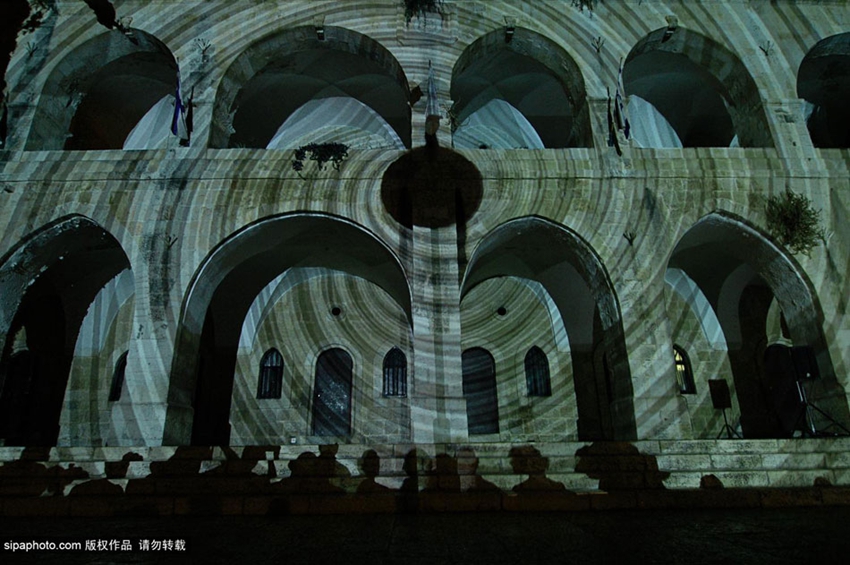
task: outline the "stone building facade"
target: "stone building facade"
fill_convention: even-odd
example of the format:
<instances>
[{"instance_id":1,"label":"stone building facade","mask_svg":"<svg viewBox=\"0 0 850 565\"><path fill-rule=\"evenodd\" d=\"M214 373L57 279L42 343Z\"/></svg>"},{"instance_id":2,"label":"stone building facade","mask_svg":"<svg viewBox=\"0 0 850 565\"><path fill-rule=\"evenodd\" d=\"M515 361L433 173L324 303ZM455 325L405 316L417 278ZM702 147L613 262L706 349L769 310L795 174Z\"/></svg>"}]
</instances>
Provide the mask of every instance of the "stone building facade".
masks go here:
<instances>
[{"instance_id":1,"label":"stone building facade","mask_svg":"<svg viewBox=\"0 0 850 565\"><path fill-rule=\"evenodd\" d=\"M788 381L764 363L769 344L808 345L819 377L804 383L810 400L846 427L850 389L850 134L850 11L844 1L605 0L588 9L567 1L447 1L406 21L402 0L327 2L297 1L115 0L119 28L106 29L82 1L31 2L44 15L38 28L19 37L7 74L8 132L0 158L0 384L0 436L7 445L98 446L572 442L596 440L714 439L723 426L723 413L713 407L708 381L724 379L730 391L729 421L746 438L775 438L793 434L787 424ZM792 252L767 224L766 202L788 190L806 196L819 211L824 239L807 254ZM345 142L348 156L336 166L306 159L300 171L292 167L298 146ZM181 102L192 110L188 143L170 133L179 69Z\"/></svg>"}]
</instances>

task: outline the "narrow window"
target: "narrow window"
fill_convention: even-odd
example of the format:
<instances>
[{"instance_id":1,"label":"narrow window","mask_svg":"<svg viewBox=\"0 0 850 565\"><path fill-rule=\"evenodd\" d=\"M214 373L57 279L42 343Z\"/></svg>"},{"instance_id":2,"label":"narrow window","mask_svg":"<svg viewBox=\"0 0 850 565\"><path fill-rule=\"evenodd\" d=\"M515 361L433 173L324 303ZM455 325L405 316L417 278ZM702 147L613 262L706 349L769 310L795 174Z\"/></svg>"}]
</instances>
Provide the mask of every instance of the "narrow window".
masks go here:
<instances>
[{"instance_id":1,"label":"narrow window","mask_svg":"<svg viewBox=\"0 0 850 565\"><path fill-rule=\"evenodd\" d=\"M272 348L266 352L261 360L257 394L257 399L274 399L281 398L282 382L283 370L284 366L282 357L277 349Z\"/></svg>"},{"instance_id":2,"label":"narrow window","mask_svg":"<svg viewBox=\"0 0 850 565\"><path fill-rule=\"evenodd\" d=\"M127 361L128 351L125 351L119 358L115 365L108 400L111 402L120 400L120 398L125 378L125 373Z\"/></svg>"},{"instance_id":3,"label":"narrow window","mask_svg":"<svg viewBox=\"0 0 850 565\"><path fill-rule=\"evenodd\" d=\"M394 347L385 355L383 363L383 396L390 397L406 397L406 386L407 366L406 357L399 347Z\"/></svg>"},{"instance_id":4,"label":"narrow window","mask_svg":"<svg viewBox=\"0 0 850 565\"><path fill-rule=\"evenodd\" d=\"M533 346L527 353L525 357L525 370L528 396L551 396L550 374L548 360L544 352L538 346Z\"/></svg>"},{"instance_id":5,"label":"narrow window","mask_svg":"<svg viewBox=\"0 0 850 565\"><path fill-rule=\"evenodd\" d=\"M673 347L677 382L681 394L695 394L696 390L690 362L685 350L675 344Z\"/></svg>"}]
</instances>

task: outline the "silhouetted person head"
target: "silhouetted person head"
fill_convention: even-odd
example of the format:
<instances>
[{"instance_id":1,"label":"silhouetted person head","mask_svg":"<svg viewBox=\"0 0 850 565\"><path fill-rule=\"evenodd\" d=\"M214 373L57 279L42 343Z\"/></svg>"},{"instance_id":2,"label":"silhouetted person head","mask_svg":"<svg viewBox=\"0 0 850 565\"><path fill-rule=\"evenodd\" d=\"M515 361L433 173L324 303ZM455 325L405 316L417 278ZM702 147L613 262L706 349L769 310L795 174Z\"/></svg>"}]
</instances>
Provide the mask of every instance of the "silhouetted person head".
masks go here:
<instances>
[{"instance_id":1,"label":"silhouetted person head","mask_svg":"<svg viewBox=\"0 0 850 565\"><path fill-rule=\"evenodd\" d=\"M365 476L370 479L373 479L378 476L380 469L380 458L375 450L369 450L365 451L360 461L361 468Z\"/></svg>"}]
</instances>

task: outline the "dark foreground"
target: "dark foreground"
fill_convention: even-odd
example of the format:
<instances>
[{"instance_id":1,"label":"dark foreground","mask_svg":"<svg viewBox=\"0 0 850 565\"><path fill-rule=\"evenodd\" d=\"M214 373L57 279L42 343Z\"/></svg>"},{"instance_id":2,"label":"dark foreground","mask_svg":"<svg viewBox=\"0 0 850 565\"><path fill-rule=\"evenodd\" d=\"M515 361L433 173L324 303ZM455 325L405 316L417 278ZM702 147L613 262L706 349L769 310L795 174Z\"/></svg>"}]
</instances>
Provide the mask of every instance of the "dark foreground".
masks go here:
<instances>
[{"instance_id":1,"label":"dark foreground","mask_svg":"<svg viewBox=\"0 0 850 565\"><path fill-rule=\"evenodd\" d=\"M764 564L845 563L850 555L850 507L764 509L624 511L568 513L507 513L249 517L71 518L7 518L0 520L0 537L3 543L13 540L133 540L134 552L104 552L100 551L12 553L0 543L0 563L269 563L296 564L325 563L416 564L617 563L725 563ZM136 547L143 540L186 540L186 551L141 552Z\"/></svg>"}]
</instances>

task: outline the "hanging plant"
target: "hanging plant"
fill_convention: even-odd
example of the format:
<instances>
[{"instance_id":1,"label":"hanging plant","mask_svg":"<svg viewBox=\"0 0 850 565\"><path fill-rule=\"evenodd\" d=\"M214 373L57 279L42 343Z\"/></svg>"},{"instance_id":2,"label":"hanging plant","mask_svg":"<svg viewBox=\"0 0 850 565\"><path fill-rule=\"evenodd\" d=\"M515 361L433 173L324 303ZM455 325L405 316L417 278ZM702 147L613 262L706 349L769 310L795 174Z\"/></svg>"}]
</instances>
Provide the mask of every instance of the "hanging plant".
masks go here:
<instances>
[{"instance_id":1,"label":"hanging plant","mask_svg":"<svg viewBox=\"0 0 850 565\"><path fill-rule=\"evenodd\" d=\"M425 15L427 13L433 13L442 14L442 0L403 0L405 8L405 23L407 26L414 17L418 18Z\"/></svg>"},{"instance_id":2,"label":"hanging plant","mask_svg":"<svg viewBox=\"0 0 850 565\"><path fill-rule=\"evenodd\" d=\"M295 150L294 159L292 163L292 169L299 173L303 170L305 158L309 152L309 159L317 162L319 169L322 170L327 163L331 162L334 169L339 170L341 163L347 158L349 146L342 143L330 142L332 143L313 143L299 147Z\"/></svg>"},{"instance_id":3,"label":"hanging plant","mask_svg":"<svg viewBox=\"0 0 850 565\"><path fill-rule=\"evenodd\" d=\"M820 225L820 210L813 208L811 201L804 195L795 193L787 188L782 196L772 196L768 198L766 209L767 225L770 232L784 245L791 249L795 253L808 254L812 248L825 238L824 232Z\"/></svg>"}]
</instances>

